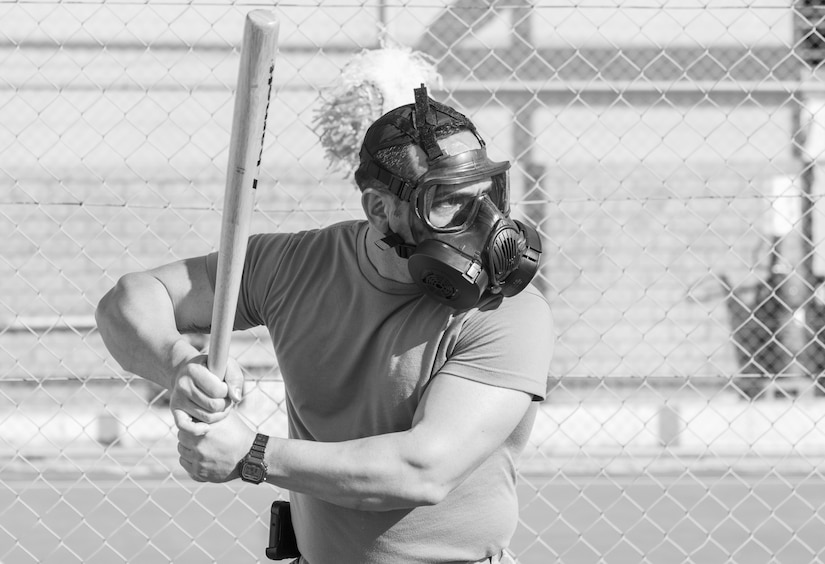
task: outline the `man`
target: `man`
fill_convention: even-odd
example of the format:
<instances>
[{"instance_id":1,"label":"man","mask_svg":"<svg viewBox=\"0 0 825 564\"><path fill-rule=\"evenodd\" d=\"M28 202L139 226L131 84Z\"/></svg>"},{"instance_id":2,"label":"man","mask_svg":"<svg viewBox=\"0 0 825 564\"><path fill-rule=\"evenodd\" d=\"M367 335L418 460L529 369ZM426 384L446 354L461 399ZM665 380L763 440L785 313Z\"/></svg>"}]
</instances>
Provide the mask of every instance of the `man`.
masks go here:
<instances>
[{"instance_id":1,"label":"man","mask_svg":"<svg viewBox=\"0 0 825 564\"><path fill-rule=\"evenodd\" d=\"M540 247L535 230L509 218L508 163L490 162L476 128L464 115L429 98L424 87L416 90L416 103L390 111L375 122L365 136L356 175L366 219L301 233L256 235L250 238L235 328L268 327L285 384L290 439L256 435L230 406L240 400L240 370L232 364L225 384L205 369L205 359L180 336L184 331L209 331L217 256L190 259L124 277L101 301L97 317L105 343L124 368L171 389L182 466L196 481L223 482L241 477L250 482L264 481L289 491L296 534L303 564L512 562L505 550L518 522L515 461L529 437L538 403L545 396L553 339L548 302L528 283L537 271Z\"/></svg>"}]
</instances>

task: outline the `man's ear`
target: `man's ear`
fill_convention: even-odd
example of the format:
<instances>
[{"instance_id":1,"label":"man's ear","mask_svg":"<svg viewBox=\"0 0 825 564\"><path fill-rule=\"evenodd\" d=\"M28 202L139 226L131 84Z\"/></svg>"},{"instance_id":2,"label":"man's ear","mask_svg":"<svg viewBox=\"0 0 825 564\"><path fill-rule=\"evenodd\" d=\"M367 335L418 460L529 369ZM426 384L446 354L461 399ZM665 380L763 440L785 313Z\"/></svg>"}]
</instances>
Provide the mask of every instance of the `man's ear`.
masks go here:
<instances>
[{"instance_id":1,"label":"man's ear","mask_svg":"<svg viewBox=\"0 0 825 564\"><path fill-rule=\"evenodd\" d=\"M370 224L381 233L387 233L389 230L389 218L392 212L392 195L383 190L372 188L365 188L362 193L361 198L362 207Z\"/></svg>"}]
</instances>

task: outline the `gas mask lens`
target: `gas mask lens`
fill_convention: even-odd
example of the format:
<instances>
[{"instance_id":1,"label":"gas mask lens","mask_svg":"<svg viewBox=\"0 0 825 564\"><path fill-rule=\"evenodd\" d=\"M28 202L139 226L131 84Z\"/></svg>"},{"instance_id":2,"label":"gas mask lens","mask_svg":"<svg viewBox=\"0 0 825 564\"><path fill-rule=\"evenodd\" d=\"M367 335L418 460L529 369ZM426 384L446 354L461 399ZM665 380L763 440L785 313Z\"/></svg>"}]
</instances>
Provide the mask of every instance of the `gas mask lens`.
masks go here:
<instances>
[{"instance_id":1,"label":"gas mask lens","mask_svg":"<svg viewBox=\"0 0 825 564\"><path fill-rule=\"evenodd\" d=\"M427 218L430 225L434 228L440 230L452 230L461 228L471 222L476 215L480 197L489 190L490 181L463 185L438 185L431 188L426 196L425 205L428 210Z\"/></svg>"},{"instance_id":2,"label":"gas mask lens","mask_svg":"<svg viewBox=\"0 0 825 564\"><path fill-rule=\"evenodd\" d=\"M463 231L473 223L478 213L482 200L486 197L506 216L509 212L509 198L506 172L481 180L451 184L435 184L424 187L422 198L419 202L419 211L422 218L433 231L444 233Z\"/></svg>"}]
</instances>

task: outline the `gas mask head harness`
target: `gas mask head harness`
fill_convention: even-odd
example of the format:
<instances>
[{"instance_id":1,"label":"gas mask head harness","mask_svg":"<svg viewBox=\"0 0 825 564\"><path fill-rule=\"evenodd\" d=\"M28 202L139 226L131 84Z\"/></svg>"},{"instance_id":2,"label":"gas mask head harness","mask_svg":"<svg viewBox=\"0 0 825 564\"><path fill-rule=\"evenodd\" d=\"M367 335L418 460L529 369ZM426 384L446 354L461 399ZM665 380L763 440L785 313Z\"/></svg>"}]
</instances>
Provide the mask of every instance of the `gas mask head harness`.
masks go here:
<instances>
[{"instance_id":1,"label":"gas mask head harness","mask_svg":"<svg viewBox=\"0 0 825 564\"><path fill-rule=\"evenodd\" d=\"M409 202L417 217L424 225L427 236L415 244L410 244L391 230L380 244L395 249L399 256L408 260L409 271L414 281L426 294L440 302L459 310L474 307L486 293L509 297L517 294L527 286L537 272L541 253L541 244L536 229L510 218L508 162L493 162L487 156L485 143L470 120L459 112L428 97L425 85L415 91L415 103L397 108L383 115L367 131L360 152L360 164L355 177L377 179L401 200ZM412 181L392 172L374 158L377 152L390 146L416 144L427 154L428 171ZM452 155L444 154L437 142L436 131L448 127L453 131L469 130L479 142L481 148Z\"/></svg>"}]
</instances>

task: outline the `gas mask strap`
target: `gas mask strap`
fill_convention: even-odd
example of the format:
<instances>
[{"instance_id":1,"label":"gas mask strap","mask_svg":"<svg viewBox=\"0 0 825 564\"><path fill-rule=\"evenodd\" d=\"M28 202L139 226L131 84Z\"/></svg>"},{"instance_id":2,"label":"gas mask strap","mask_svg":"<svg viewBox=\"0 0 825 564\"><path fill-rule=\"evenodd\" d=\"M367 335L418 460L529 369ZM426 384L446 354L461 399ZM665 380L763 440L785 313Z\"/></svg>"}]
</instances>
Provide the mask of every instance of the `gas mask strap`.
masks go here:
<instances>
[{"instance_id":1,"label":"gas mask strap","mask_svg":"<svg viewBox=\"0 0 825 564\"><path fill-rule=\"evenodd\" d=\"M416 248L416 245L411 245L405 242L402 236L390 229L389 230L385 237L375 242L376 245L382 250L394 249L400 258L407 259L412 255Z\"/></svg>"},{"instance_id":2,"label":"gas mask strap","mask_svg":"<svg viewBox=\"0 0 825 564\"><path fill-rule=\"evenodd\" d=\"M442 152L436 141L434 130L439 120L434 113L439 112L450 117L454 123L461 124L473 133L483 149L487 144L478 132L476 126L463 114L446 105L433 100L428 97L426 86L422 83L419 88L414 89L415 103L414 126L419 133L418 143L425 151L428 156L428 162L432 162L442 156Z\"/></svg>"},{"instance_id":3,"label":"gas mask strap","mask_svg":"<svg viewBox=\"0 0 825 564\"><path fill-rule=\"evenodd\" d=\"M436 124L436 116L430 111L430 102L425 84L421 84L419 88L414 89L415 105L415 126L419 133L419 143L421 147L427 155L428 163L431 163L443 155L435 137L434 128Z\"/></svg>"}]
</instances>

